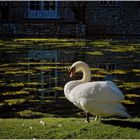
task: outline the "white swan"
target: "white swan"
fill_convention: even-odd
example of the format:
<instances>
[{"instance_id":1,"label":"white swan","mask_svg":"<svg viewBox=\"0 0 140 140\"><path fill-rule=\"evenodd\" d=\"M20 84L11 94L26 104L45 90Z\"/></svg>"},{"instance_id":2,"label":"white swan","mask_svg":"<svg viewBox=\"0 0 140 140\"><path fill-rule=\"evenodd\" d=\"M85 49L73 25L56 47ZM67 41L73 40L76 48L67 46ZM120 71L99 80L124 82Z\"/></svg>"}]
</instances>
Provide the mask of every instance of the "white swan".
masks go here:
<instances>
[{"instance_id":1,"label":"white swan","mask_svg":"<svg viewBox=\"0 0 140 140\"><path fill-rule=\"evenodd\" d=\"M71 81L66 84L64 88L64 93L66 98L76 106L81 109L87 112L87 122L89 122L89 118L88 114L90 113L96 116L107 116L105 117L114 116L119 116L126 117L130 118L131 116L126 112L126 108L119 102L124 99L124 96L120 89L118 88L116 84L110 81L104 81L90 82L91 80L91 73L89 68L87 64L81 61L77 61L79 62L75 62L70 68L70 77L74 76L75 73L80 71L83 72L83 77L81 80L77 80Z\"/></svg>"}]
</instances>

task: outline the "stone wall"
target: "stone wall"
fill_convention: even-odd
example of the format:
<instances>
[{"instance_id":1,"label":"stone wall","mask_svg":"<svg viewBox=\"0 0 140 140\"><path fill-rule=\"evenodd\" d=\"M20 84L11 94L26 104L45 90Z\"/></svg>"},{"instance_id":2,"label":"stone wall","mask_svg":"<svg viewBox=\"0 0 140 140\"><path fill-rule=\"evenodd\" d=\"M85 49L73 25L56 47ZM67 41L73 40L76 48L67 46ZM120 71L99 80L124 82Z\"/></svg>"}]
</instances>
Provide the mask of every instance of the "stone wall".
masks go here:
<instances>
[{"instance_id":1,"label":"stone wall","mask_svg":"<svg viewBox=\"0 0 140 140\"><path fill-rule=\"evenodd\" d=\"M117 4L111 5L103 5L98 2L89 2L88 4L87 2L86 13L86 19L85 19L87 27L87 34L90 35L94 35L99 34L104 35L108 34L117 35L140 35L140 27L139 29L140 21L140 11L139 7L138 2L118 2Z\"/></svg>"},{"instance_id":2,"label":"stone wall","mask_svg":"<svg viewBox=\"0 0 140 140\"><path fill-rule=\"evenodd\" d=\"M11 36L15 36L13 35L23 37L30 36L47 37L85 37L85 32L86 28L84 24L76 22L27 22L23 23L0 23L0 36L3 37L8 35Z\"/></svg>"}]
</instances>

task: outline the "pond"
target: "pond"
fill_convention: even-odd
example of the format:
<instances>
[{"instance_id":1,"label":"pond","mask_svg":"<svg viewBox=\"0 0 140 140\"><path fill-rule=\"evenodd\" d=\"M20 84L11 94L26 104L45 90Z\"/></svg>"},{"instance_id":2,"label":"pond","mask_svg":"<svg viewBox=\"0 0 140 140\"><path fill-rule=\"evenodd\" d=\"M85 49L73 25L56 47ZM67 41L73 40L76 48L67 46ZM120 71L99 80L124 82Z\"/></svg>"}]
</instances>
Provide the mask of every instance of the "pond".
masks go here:
<instances>
[{"instance_id":1,"label":"pond","mask_svg":"<svg viewBox=\"0 0 140 140\"><path fill-rule=\"evenodd\" d=\"M128 92L128 88L126 83L123 82L129 81L129 85L133 85L138 85L139 70L139 62L138 58L139 55L138 48L136 45L131 47L121 44L121 47L116 48L116 41L114 45L110 40L100 40L96 41L68 39L16 39L10 40L0 40L0 82L0 89L1 93L0 104L0 110L1 108L0 116L2 117L24 116L23 113L31 114L31 112L39 112L38 116L47 113L58 115L61 111L60 110L64 109L66 114L71 112L63 108L68 107L72 108L72 105L65 101L64 96L63 88L66 83L70 80L69 77L68 68L76 61L85 61L90 67L92 74L92 81L101 80L113 80L121 87ZM79 74L73 79L79 79L83 75ZM74 114L80 110L71 109ZM133 90L137 95L138 90ZM131 84L131 82L138 82L136 83ZM58 96L59 100L55 101ZM56 110L57 107L62 109ZM131 93L133 93L131 89Z\"/></svg>"},{"instance_id":2,"label":"pond","mask_svg":"<svg viewBox=\"0 0 140 140\"><path fill-rule=\"evenodd\" d=\"M64 97L63 88L69 76L68 73L68 67L76 60L83 60L83 54L80 47L75 50L69 49L61 49L56 46L58 45L52 46L49 42L46 46L42 46L46 43L40 46L34 43L26 44L27 42L22 41L23 44L14 41L10 42L5 40L5 43L2 42L1 47L0 58L0 78L1 76L0 85L1 94L0 103L1 112L0 110L0 116L6 117L21 116L26 113L31 114L31 109L40 111L43 106L49 106L48 103L53 103L53 99L55 99L59 96ZM34 109L37 108L41 107L41 109Z\"/></svg>"}]
</instances>

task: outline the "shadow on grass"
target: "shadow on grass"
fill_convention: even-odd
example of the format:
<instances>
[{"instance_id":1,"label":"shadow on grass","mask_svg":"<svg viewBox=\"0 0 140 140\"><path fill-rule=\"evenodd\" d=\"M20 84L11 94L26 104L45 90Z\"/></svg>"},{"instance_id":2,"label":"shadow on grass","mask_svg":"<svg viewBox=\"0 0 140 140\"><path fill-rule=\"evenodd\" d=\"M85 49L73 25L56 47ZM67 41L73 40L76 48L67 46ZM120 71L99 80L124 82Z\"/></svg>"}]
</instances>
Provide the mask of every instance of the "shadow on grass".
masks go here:
<instances>
[{"instance_id":1,"label":"shadow on grass","mask_svg":"<svg viewBox=\"0 0 140 140\"><path fill-rule=\"evenodd\" d=\"M140 129L140 122L133 122L130 120L103 120L102 123L107 124L109 124L115 126L125 127L126 129L126 127L133 128Z\"/></svg>"}]
</instances>

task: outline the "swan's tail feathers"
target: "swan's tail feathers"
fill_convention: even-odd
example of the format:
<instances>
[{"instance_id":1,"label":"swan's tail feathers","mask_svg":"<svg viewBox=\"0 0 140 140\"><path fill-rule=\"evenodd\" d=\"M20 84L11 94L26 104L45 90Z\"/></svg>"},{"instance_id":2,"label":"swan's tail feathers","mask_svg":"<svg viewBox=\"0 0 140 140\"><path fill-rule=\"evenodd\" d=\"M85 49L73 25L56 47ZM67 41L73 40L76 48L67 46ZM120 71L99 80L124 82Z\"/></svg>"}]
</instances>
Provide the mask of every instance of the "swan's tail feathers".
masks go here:
<instances>
[{"instance_id":1,"label":"swan's tail feathers","mask_svg":"<svg viewBox=\"0 0 140 140\"><path fill-rule=\"evenodd\" d=\"M120 111L119 113L118 111L118 115L122 117L131 118L132 118L128 113L124 111Z\"/></svg>"},{"instance_id":2,"label":"swan's tail feathers","mask_svg":"<svg viewBox=\"0 0 140 140\"><path fill-rule=\"evenodd\" d=\"M113 103L109 106L108 106L107 110L118 116L124 117L127 118L131 118L131 116L127 113L127 109L120 103L118 102L114 102L116 103Z\"/></svg>"},{"instance_id":3,"label":"swan's tail feathers","mask_svg":"<svg viewBox=\"0 0 140 140\"><path fill-rule=\"evenodd\" d=\"M115 105L114 108L115 106L118 113L118 115L123 117L130 118L132 117L127 113L127 109L120 103L113 104Z\"/></svg>"}]
</instances>

